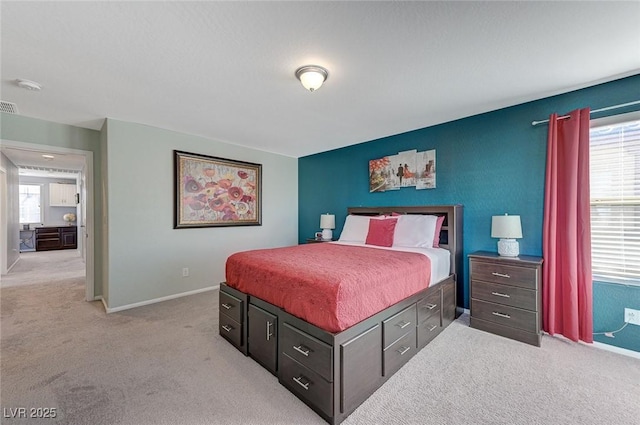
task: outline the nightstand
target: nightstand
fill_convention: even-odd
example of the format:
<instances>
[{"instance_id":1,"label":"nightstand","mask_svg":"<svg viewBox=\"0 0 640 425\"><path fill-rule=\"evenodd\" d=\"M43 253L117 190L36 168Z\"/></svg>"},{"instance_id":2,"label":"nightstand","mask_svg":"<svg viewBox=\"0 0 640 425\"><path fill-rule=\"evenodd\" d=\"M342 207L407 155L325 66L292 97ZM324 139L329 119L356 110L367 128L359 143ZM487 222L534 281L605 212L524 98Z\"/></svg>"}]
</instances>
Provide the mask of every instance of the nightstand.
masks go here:
<instances>
[{"instance_id":1,"label":"nightstand","mask_svg":"<svg viewBox=\"0 0 640 425\"><path fill-rule=\"evenodd\" d=\"M307 238L306 241L306 243L319 243L335 241L335 239L329 240L320 240L313 238Z\"/></svg>"},{"instance_id":2,"label":"nightstand","mask_svg":"<svg viewBox=\"0 0 640 425\"><path fill-rule=\"evenodd\" d=\"M542 258L533 256L501 257L497 253L478 251L469 255L470 285L471 294L470 323L471 327L534 345L540 346L542 330L542 308L541 304L542 276Z\"/></svg>"}]
</instances>

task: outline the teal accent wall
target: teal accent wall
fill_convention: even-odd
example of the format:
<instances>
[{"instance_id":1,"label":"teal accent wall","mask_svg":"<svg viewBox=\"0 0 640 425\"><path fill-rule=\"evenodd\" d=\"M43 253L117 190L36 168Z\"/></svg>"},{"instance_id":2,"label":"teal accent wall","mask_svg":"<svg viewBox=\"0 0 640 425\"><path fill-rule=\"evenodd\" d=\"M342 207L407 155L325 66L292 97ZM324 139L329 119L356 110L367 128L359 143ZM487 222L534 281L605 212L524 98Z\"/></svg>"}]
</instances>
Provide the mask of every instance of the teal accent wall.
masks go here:
<instances>
[{"instance_id":1,"label":"teal accent wall","mask_svg":"<svg viewBox=\"0 0 640 425\"><path fill-rule=\"evenodd\" d=\"M623 327L624 323L624 307L640 310L640 286L627 286L618 284L601 282L594 281L593 291L594 293L594 333L602 333L615 331ZM614 339L603 335L594 335L594 341L616 346L622 348L635 351L640 352L640 326L628 324L624 329L614 334Z\"/></svg>"},{"instance_id":2,"label":"teal accent wall","mask_svg":"<svg viewBox=\"0 0 640 425\"><path fill-rule=\"evenodd\" d=\"M542 252L542 230L547 125L532 126L531 121L545 119L553 112L566 113L574 109L586 107L597 109L640 99L640 74L633 76L567 93L446 123L309 156L299 158L299 243L319 230L320 214L329 212L336 215L335 237L339 235L345 220L347 206L433 205L458 203L464 205L464 257L477 250L497 251L496 240L490 237L491 215L507 213L521 216L524 238L519 240L521 254L541 256ZM410 149L425 150L436 149L437 188L429 190L417 190L410 188L381 193L368 193L368 161ZM613 300L618 299L608 286L598 287L596 307L621 315L625 306ZM468 261L465 261L464 275L458 288L458 301L461 306L469 308ZM640 109L636 104L635 108L620 109L592 115L596 118ZM598 310L594 315L596 329L604 328L604 324L596 321L607 315ZM640 300L640 287L630 289L629 296ZM602 341L614 345L623 337L617 337L612 341Z\"/></svg>"}]
</instances>

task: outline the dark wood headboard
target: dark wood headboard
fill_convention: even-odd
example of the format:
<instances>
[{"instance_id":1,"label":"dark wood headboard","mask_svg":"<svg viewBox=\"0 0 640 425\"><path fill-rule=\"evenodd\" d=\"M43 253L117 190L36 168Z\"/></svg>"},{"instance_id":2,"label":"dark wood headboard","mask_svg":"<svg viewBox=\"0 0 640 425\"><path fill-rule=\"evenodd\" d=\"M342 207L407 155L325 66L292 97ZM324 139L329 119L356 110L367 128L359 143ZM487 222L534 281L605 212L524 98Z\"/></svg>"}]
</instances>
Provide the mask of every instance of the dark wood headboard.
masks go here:
<instances>
[{"instance_id":1,"label":"dark wood headboard","mask_svg":"<svg viewBox=\"0 0 640 425\"><path fill-rule=\"evenodd\" d=\"M425 214L443 216L445 217L440 235L440 247L447 249L451 252L451 267L450 272L455 275L456 282L458 282L458 286L462 285L464 265L462 256L463 250L463 241L462 237L463 233L463 205L449 205L435 206L427 205L429 206L361 207L348 207L348 214L373 216L386 214L389 215L394 212L401 214Z\"/></svg>"}]
</instances>

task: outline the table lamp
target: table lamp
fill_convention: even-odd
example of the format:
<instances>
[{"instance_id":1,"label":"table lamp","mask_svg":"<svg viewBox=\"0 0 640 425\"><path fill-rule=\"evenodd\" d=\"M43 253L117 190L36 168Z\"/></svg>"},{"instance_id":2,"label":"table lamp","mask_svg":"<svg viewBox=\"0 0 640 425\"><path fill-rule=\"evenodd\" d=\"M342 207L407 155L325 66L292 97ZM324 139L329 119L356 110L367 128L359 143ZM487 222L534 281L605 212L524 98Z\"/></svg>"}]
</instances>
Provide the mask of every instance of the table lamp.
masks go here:
<instances>
[{"instance_id":1,"label":"table lamp","mask_svg":"<svg viewBox=\"0 0 640 425\"><path fill-rule=\"evenodd\" d=\"M335 227L335 215L329 214L321 214L320 225L321 230L322 228L322 240L332 240L332 231Z\"/></svg>"},{"instance_id":2,"label":"table lamp","mask_svg":"<svg viewBox=\"0 0 640 425\"><path fill-rule=\"evenodd\" d=\"M517 257L519 254L519 244L516 239L518 238L522 238L522 232L520 216L515 215L511 216L506 214L501 216L492 216L491 237L494 238L500 238L497 244L498 248L498 253L500 256L511 257Z\"/></svg>"}]
</instances>

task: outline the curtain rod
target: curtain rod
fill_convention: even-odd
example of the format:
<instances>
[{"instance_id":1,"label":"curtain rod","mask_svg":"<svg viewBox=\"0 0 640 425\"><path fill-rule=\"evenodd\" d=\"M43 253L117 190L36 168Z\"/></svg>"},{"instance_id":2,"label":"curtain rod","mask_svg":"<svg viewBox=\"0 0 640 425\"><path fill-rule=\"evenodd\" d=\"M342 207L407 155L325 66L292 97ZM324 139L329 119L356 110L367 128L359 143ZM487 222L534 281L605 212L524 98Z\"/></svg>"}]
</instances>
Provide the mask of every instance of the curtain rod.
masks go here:
<instances>
[{"instance_id":1,"label":"curtain rod","mask_svg":"<svg viewBox=\"0 0 640 425\"><path fill-rule=\"evenodd\" d=\"M640 100L636 100L638 101L634 101L622 104L615 105L594 110L590 111L590 114L615 109L621 108L634 105L640 104ZM550 119L545 119L547 120L533 121L532 121L531 125L534 126L541 124L548 123ZM570 116L566 115L558 117L558 119L566 119Z\"/></svg>"}]
</instances>

